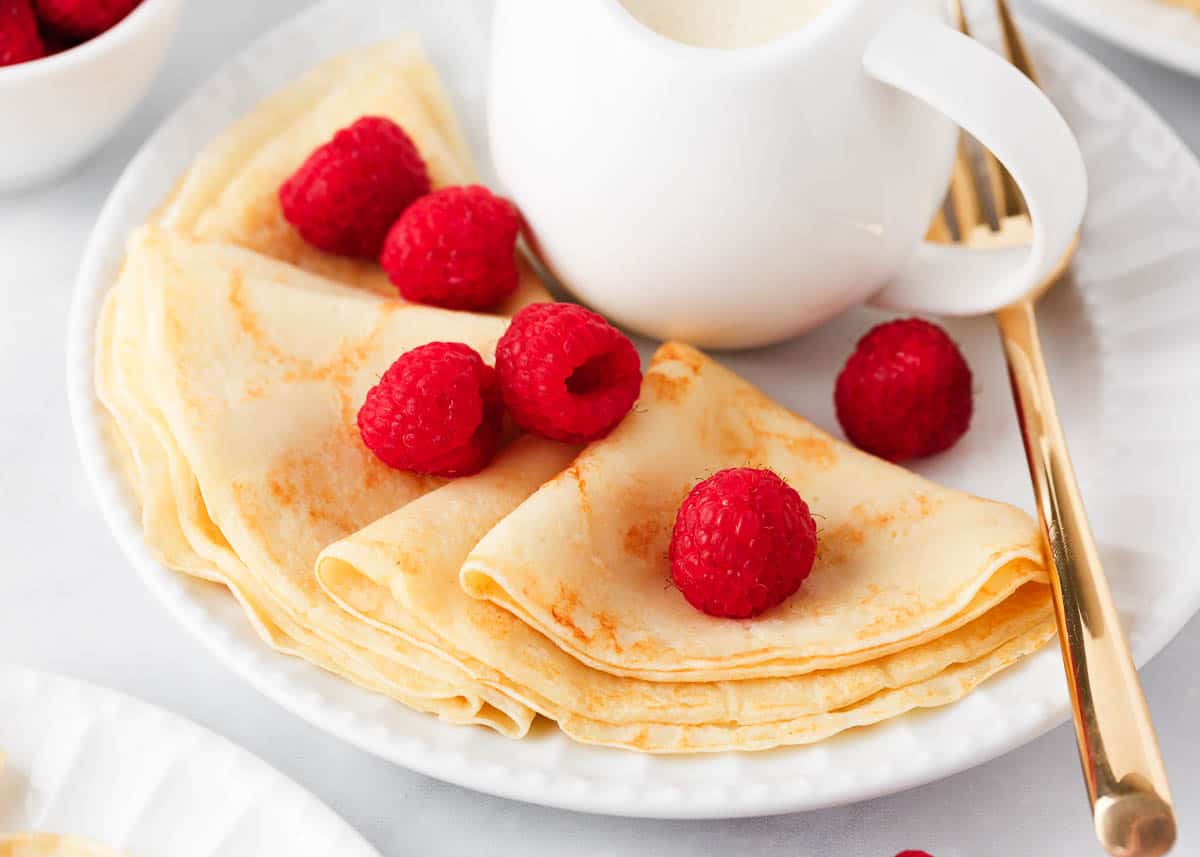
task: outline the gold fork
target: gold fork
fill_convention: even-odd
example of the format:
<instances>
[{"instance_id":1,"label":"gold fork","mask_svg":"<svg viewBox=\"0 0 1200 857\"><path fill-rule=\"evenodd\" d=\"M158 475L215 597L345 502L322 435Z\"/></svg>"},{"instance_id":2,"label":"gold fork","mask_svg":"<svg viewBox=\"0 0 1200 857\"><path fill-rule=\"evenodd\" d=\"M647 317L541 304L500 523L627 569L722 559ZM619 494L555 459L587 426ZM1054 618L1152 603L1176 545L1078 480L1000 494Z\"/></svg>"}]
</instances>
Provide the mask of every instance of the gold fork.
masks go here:
<instances>
[{"instance_id":1,"label":"gold fork","mask_svg":"<svg viewBox=\"0 0 1200 857\"><path fill-rule=\"evenodd\" d=\"M1156 857L1169 851L1175 842L1176 828L1166 774L1150 716L1089 527L1057 413L1040 343L1034 302L1060 278L1074 252L1073 246L1053 276L1020 300L996 312L1049 560L1061 650L1067 677L1081 762L1099 842L1113 857ZM1011 247L1031 240L1029 212L1013 179L991 153L981 149L984 176L979 176L970 158L970 143L962 138L946 203L954 223L939 214L930 229L930 238L978 247ZM1008 60L1038 84L1036 72L1005 0L994 0ZM950 0L953 17L963 33L970 34L961 0Z\"/></svg>"}]
</instances>

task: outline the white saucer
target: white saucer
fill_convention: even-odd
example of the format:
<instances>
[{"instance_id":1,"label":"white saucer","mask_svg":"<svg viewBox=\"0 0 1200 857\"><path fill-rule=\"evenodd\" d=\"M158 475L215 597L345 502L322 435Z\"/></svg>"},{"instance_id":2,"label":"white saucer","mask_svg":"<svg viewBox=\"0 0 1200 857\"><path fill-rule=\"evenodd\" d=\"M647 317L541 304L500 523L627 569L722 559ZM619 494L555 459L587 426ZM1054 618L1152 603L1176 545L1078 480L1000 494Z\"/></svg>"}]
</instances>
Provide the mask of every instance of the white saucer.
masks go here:
<instances>
[{"instance_id":1,"label":"white saucer","mask_svg":"<svg viewBox=\"0 0 1200 857\"><path fill-rule=\"evenodd\" d=\"M1053 647L991 681L956 706L911 715L808 748L691 758L663 758L577 745L548 727L520 743L481 730L444 725L263 647L231 598L159 567L144 546L132 503L106 448L92 382L93 330L101 298L112 281L128 231L154 210L201 145L262 97L328 55L405 30L420 32L458 104L477 152L482 154L488 5L467 0L395 4L366 0L326 0L284 25L228 65L176 111L130 164L99 218L77 283L69 346L70 396L81 452L108 522L135 569L176 618L225 663L279 704L332 734L401 765L466 787L535 803L601 813L659 817L721 817L778 813L846 803L924 783L973 766L1033 739L1069 716L1060 661ZM1200 605L1200 587L1189 532L1200 513L1193 489L1200 483L1200 413L1186 394L1200 382L1200 164L1143 102L1090 58L1030 23L1024 27L1047 85L1080 138L1091 177L1092 201L1073 284L1062 284L1042 302L1044 329L1060 406L1102 551L1138 661L1144 662L1166 644ZM990 319L974 319L948 324L974 368L978 393L974 428L957 448L919 468L943 482L1031 508L1031 496L1000 349ZM880 315L854 312L793 343L722 359L786 404L833 430L832 379L855 341Z\"/></svg>"},{"instance_id":2,"label":"white saucer","mask_svg":"<svg viewBox=\"0 0 1200 857\"><path fill-rule=\"evenodd\" d=\"M1042 4L1097 35L1145 57L1200 77L1200 13L1172 5L1163 0L1039 0Z\"/></svg>"},{"instance_id":3,"label":"white saucer","mask_svg":"<svg viewBox=\"0 0 1200 857\"><path fill-rule=\"evenodd\" d=\"M67 678L10 666L0 666L0 751L6 758L0 772L0 834L31 831L80 836L136 857L379 857L378 853L347 824L306 791L263 762L214 733L170 713L115 692Z\"/></svg>"}]
</instances>

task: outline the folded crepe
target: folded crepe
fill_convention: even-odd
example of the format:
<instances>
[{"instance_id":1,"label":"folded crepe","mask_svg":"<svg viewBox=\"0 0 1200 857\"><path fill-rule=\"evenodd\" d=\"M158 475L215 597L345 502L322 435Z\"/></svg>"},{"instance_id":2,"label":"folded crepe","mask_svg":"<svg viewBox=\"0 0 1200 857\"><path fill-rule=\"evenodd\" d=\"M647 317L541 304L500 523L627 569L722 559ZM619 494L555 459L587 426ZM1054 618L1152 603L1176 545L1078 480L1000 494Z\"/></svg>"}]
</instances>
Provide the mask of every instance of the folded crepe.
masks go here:
<instances>
[{"instance_id":1,"label":"folded crepe","mask_svg":"<svg viewBox=\"0 0 1200 857\"><path fill-rule=\"evenodd\" d=\"M119 853L109 848L79 837L45 833L18 833L0 835L0 857L122 857Z\"/></svg>"},{"instance_id":2,"label":"folded crepe","mask_svg":"<svg viewBox=\"0 0 1200 857\"><path fill-rule=\"evenodd\" d=\"M452 660L353 620L325 596L312 575L318 551L441 484L441 480L386 468L362 445L355 423L358 404L394 358L414 346L438 339L466 342L489 356L506 323L499 318L415 306L337 284L240 248L194 241L149 227L134 236L120 281L104 307L98 341L97 389L129 451L134 489L142 501L145 539L165 565L228 585L268 643L418 708L458 722L483 722L507 734L524 734L533 716L527 707L470 679Z\"/></svg>"},{"instance_id":3,"label":"folded crepe","mask_svg":"<svg viewBox=\"0 0 1200 857\"><path fill-rule=\"evenodd\" d=\"M762 748L815 741L841 730L957 699L984 679L1043 644L1054 632L1032 521L1017 511L932 485L910 473L848 448L771 402L743 381L692 350L671 344L661 349L646 377L640 403L613 434L583 451L532 437L521 438L480 474L447 484L322 551L316 571L323 588L349 612L401 638L449 654L478 680L523 701L579 740L658 752ZM815 612L782 606L761 618L738 623L697 614L669 584L666 543L680 493L714 470L735 465L771 466L808 498L826 531L855 527L846 541L825 541L813 575L844 579ZM817 636L811 625L837 626L841 612L874 612L908 633L909 643L866 648L858 658L821 658L819 649L785 673L778 662L754 677L738 661L689 675L637 677L579 657L579 639L569 630L573 646L500 599L478 600L487 571L527 567L538 582L522 579L523 594L584 577L617 594L611 601L581 587L578 606L591 597L603 609L594 631L619 651L628 637L625 607L640 599L643 622L670 634L681 612L690 620L679 638L660 643L686 652L690 634L719 637L726 626L785 645ZM888 593L889 580L934 578L942 589L960 589L960 579L976 582L963 608L948 616L897 615ZM838 501L837 492L871 498L875 515L894 516L914 497L926 497L936 533L909 523L859 527L857 505ZM642 482L663 486L666 498L650 519L643 502L628 502ZM728 454L710 438L739 437L749 423L761 441ZM657 597L682 609L652 615ZM830 475L816 479L807 470L815 458ZM571 628L576 620L563 613L555 620ZM647 437L667 439L672 453ZM690 383L675 383L685 370Z\"/></svg>"},{"instance_id":4,"label":"folded crepe","mask_svg":"<svg viewBox=\"0 0 1200 857\"><path fill-rule=\"evenodd\" d=\"M160 214L159 221L166 228L200 238L237 244L330 278L394 297L396 290L375 260L353 259L329 254L306 243L283 217L277 190L317 147L331 139L337 131L366 115L390 117L410 135L426 162L434 188L479 182L462 130L434 68L428 62L417 37L407 36L331 58L265 101L217 137L199 155ZM496 310L508 316L527 303L550 299L544 287L521 253L517 253L520 278L516 292Z\"/></svg>"},{"instance_id":5,"label":"folded crepe","mask_svg":"<svg viewBox=\"0 0 1200 857\"><path fill-rule=\"evenodd\" d=\"M647 375L638 407L607 439L592 446L487 534L466 559L461 579L467 592L510 610L580 660L607 672L656 680L697 680L790 675L860 663L945 634L982 614L1028 582L1045 580L1036 525L1023 511L935 485L906 470L846 446L770 400L757 389L689 347L665 345ZM675 511L692 486L719 469L740 466L770 467L800 492L818 520L819 555L800 592L763 616L744 622L715 619L696 611L668 583L666 556Z\"/></svg>"}]
</instances>

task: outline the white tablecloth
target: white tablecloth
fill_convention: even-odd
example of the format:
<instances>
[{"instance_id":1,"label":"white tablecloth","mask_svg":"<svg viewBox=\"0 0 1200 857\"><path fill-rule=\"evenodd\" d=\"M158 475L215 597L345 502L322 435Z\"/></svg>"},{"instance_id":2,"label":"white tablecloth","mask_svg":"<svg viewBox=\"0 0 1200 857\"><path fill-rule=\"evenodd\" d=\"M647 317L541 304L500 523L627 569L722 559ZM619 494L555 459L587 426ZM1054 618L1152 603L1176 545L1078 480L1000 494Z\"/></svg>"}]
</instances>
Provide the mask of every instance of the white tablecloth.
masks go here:
<instances>
[{"instance_id":1,"label":"white tablecloth","mask_svg":"<svg viewBox=\"0 0 1200 857\"><path fill-rule=\"evenodd\" d=\"M134 694L199 721L248 748L308 787L366 835L387 857L473 855L752 855L756 857L890 857L904 848L923 848L937 857L1082 857L1100 853L1092 836L1071 733L1067 726L986 766L923 788L846 808L766 819L708 822L655 822L602 818L532 807L467 792L394 767L329 738L273 705L226 669L170 620L130 570L100 519L75 451L64 391L64 339L71 288L80 254L99 207L119 173L144 138L182 97L243 45L302 6L295 0L199 0L190 4L168 65L133 121L98 156L54 186L0 200L0 631L0 658L84 678ZM1142 674L1159 729L1184 829L1179 855L1200 853L1200 744L1194 732L1200 708L1200 621L1194 621ZM1157 68L1031 10L1107 64L1162 112L1194 149L1200 149L1200 81Z\"/></svg>"}]
</instances>

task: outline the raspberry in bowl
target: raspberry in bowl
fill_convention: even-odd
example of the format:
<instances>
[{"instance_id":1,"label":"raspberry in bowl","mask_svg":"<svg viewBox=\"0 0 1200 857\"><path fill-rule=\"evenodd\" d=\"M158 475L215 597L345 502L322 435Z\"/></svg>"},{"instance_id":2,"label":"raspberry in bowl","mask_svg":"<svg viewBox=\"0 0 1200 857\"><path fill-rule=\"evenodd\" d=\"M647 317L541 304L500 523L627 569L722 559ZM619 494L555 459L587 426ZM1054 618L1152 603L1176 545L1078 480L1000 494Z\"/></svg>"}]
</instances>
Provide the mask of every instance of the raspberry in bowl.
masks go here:
<instances>
[{"instance_id":1,"label":"raspberry in bowl","mask_svg":"<svg viewBox=\"0 0 1200 857\"><path fill-rule=\"evenodd\" d=\"M114 134L141 100L163 62L184 0L7 0L0 0L0 116L21 118L7 123L0 138L0 193L25 189L59 175L76 165Z\"/></svg>"}]
</instances>

